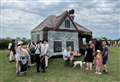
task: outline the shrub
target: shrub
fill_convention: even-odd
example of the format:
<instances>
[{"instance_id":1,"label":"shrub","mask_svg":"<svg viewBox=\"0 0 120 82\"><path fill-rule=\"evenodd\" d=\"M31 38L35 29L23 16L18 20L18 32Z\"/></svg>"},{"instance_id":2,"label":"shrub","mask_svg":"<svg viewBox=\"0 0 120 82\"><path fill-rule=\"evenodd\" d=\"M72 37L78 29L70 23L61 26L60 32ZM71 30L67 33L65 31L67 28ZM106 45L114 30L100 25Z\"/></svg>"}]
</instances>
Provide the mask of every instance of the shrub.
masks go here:
<instances>
[{"instance_id":1,"label":"shrub","mask_svg":"<svg viewBox=\"0 0 120 82\"><path fill-rule=\"evenodd\" d=\"M8 47L9 42L10 44L10 40L9 40L4 39L0 40L0 49L7 49Z\"/></svg>"}]
</instances>

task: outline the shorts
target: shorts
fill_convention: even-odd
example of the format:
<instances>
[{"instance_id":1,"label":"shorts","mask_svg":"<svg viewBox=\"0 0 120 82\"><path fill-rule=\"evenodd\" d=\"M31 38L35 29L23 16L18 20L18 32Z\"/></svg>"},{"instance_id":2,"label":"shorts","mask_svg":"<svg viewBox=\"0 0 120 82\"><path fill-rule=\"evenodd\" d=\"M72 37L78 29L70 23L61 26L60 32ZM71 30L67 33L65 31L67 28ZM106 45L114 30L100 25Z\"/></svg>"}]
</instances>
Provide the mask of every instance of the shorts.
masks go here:
<instances>
[{"instance_id":1,"label":"shorts","mask_svg":"<svg viewBox=\"0 0 120 82\"><path fill-rule=\"evenodd\" d=\"M102 63L103 65L107 64L108 58L103 58L103 62Z\"/></svg>"}]
</instances>

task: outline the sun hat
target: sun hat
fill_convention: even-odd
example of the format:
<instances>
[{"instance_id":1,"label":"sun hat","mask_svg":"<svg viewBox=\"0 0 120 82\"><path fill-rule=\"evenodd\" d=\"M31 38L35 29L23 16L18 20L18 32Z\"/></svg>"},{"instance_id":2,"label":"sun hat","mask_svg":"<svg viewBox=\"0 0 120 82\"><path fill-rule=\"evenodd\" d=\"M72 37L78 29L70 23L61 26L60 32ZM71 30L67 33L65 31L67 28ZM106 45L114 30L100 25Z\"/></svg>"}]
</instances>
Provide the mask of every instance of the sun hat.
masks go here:
<instances>
[{"instance_id":1,"label":"sun hat","mask_svg":"<svg viewBox=\"0 0 120 82\"><path fill-rule=\"evenodd\" d=\"M98 50L97 50L98 53L102 51Z\"/></svg>"},{"instance_id":2,"label":"sun hat","mask_svg":"<svg viewBox=\"0 0 120 82\"><path fill-rule=\"evenodd\" d=\"M22 41L18 41L17 45L23 44L23 42Z\"/></svg>"}]
</instances>

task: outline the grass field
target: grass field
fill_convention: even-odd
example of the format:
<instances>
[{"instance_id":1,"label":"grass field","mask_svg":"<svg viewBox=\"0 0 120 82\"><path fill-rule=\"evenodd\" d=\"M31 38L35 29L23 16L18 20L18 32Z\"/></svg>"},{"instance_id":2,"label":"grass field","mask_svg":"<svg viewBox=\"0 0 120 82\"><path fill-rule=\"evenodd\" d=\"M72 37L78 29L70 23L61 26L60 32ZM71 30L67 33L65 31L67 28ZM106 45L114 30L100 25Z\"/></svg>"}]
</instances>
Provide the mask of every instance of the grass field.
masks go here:
<instances>
[{"instance_id":1,"label":"grass field","mask_svg":"<svg viewBox=\"0 0 120 82\"><path fill-rule=\"evenodd\" d=\"M0 53L0 82L120 82L120 48L110 48L110 54L108 66L109 68L109 72L108 74L98 75L95 74L95 71L89 72L85 72L83 71L79 68L74 68L74 69L69 67L65 67L63 63L62 58L50 59L49 62L49 68L48 68L46 73L36 73L35 67L32 67L28 69L28 72L26 76L23 76L17 77L15 73L15 63L9 63L8 60L7 56L8 52L9 51L3 50L1 50Z\"/></svg>"}]
</instances>

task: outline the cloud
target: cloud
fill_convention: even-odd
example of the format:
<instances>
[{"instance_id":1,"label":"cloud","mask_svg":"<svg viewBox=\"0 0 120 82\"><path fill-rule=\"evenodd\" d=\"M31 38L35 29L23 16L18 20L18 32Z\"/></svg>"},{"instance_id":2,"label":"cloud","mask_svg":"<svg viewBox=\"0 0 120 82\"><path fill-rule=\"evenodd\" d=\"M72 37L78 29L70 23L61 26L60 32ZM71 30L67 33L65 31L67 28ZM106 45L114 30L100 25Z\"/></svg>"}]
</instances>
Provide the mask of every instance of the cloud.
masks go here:
<instances>
[{"instance_id":1,"label":"cloud","mask_svg":"<svg viewBox=\"0 0 120 82\"><path fill-rule=\"evenodd\" d=\"M78 23L88 28L92 31L93 31L93 37L107 36L107 37L111 38L115 38L120 37L120 31L117 29L120 29L120 17L119 13L120 13L118 6L115 5L118 5L119 1L117 2L112 1L108 0L100 0L102 1L96 0L89 0L88 2L88 0L85 2L81 1L78 3L79 2L74 2L73 4L73 2L67 5L69 6L66 7L70 8L74 8L75 10L76 21L80 22Z\"/></svg>"},{"instance_id":2,"label":"cloud","mask_svg":"<svg viewBox=\"0 0 120 82\"><path fill-rule=\"evenodd\" d=\"M38 2L40 2L42 4L47 6L48 5L55 5L59 4L62 0L42 0L44 1L38 0Z\"/></svg>"},{"instance_id":3,"label":"cloud","mask_svg":"<svg viewBox=\"0 0 120 82\"><path fill-rule=\"evenodd\" d=\"M2 6L6 5L16 7L27 7L26 3L28 3L26 1L16 0L2 0L0 1L1 5Z\"/></svg>"},{"instance_id":4,"label":"cloud","mask_svg":"<svg viewBox=\"0 0 120 82\"><path fill-rule=\"evenodd\" d=\"M28 13L26 13L26 12L14 9L6 9L2 10L0 14L0 19L3 21L0 21L1 27L0 25L1 29L2 30L3 30L1 34L2 34L1 37L6 37L4 36L11 37L20 37L24 35L24 37L30 38L30 31L43 20L43 19L44 18L39 15Z\"/></svg>"},{"instance_id":5,"label":"cloud","mask_svg":"<svg viewBox=\"0 0 120 82\"><path fill-rule=\"evenodd\" d=\"M93 33L94 37L105 36L107 36L111 38L118 37L120 37L120 17L119 12L120 14L120 8L119 10L120 4L119 6L120 1L118 0L84 0L86 1L80 0L1 0L0 5L1 3L0 8L2 12L0 16L2 16L2 23L3 21L1 28L3 29L3 27L7 29L5 31L5 29L3 30L7 33L2 34L5 36L11 35L7 32L14 32L17 34L15 35L21 36L23 30L27 35L26 37L30 37L30 33L31 29L35 27L36 25L40 23L41 19L43 20L44 19L49 15L56 15L60 14L64 11L70 9L75 9L75 21L93 31ZM17 27L17 32L13 29ZM22 29L27 29L26 32ZM21 34L18 34L16 33L20 33ZM13 36L15 36L14 34Z\"/></svg>"}]
</instances>

